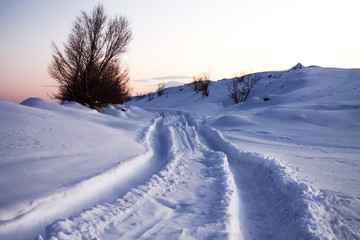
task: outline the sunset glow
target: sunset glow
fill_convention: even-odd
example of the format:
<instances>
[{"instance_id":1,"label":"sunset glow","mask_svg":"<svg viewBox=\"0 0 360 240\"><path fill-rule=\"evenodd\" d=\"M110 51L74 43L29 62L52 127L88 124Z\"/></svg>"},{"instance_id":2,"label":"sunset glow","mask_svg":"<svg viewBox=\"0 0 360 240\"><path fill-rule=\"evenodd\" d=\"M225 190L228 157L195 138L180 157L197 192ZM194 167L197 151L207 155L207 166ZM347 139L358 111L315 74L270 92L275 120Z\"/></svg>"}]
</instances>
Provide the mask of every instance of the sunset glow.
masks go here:
<instances>
[{"instance_id":1,"label":"sunset glow","mask_svg":"<svg viewBox=\"0 0 360 240\"><path fill-rule=\"evenodd\" d=\"M232 77L241 72L251 72L287 69L299 62L306 66L311 65L318 65L326 67L353 68L360 68L360 33L358 29L360 4L358 0L330 1L321 0L313 1L258 0L234 1L132 1L128 0L120 1L109 0L101 2L109 16L124 15L130 20L134 38L123 60L129 69L134 94L155 89L158 83L175 82L189 82L193 76L205 71L210 72L213 80ZM50 46L52 41L59 46L66 41L71 30L74 19L83 11L90 11L99 1L68 1L50 2L45 0L27 1L15 1L5 0L0 2L0 53L0 99L19 102L29 97L49 98L48 94L56 91L56 82L48 75L47 68L50 63L52 51Z\"/></svg>"}]
</instances>

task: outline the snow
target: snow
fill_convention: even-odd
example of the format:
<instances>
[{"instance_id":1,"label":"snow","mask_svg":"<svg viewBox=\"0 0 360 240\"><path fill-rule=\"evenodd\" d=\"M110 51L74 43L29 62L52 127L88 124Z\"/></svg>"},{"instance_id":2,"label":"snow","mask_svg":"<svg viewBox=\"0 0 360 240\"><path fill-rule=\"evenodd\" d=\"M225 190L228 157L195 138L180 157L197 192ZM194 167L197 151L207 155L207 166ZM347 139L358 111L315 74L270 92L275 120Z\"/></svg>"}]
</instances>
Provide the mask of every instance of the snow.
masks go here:
<instances>
[{"instance_id":1,"label":"snow","mask_svg":"<svg viewBox=\"0 0 360 240\"><path fill-rule=\"evenodd\" d=\"M288 71L256 73L260 79L246 103L233 104L227 93L231 78L211 83L209 98L194 92L189 85L166 89L162 96L154 95L154 99L133 100L124 105L112 105L97 112L70 101L61 105L32 97L19 105L0 100L0 239L267 239L360 239L360 158L360 69L323 68L315 66L305 67L299 63Z\"/></svg>"},{"instance_id":2,"label":"snow","mask_svg":"<svg viewBox=\"0 0 360 240\"><path fill-rule=\"evenodd\" d=\"M22 239L28 235L28 231L39 231L44 225L61 217L69 216L77 209L82 209L104 201L113 201L119 193L117 189L120 181L123 177L122 172L130 175L133 170L127 161L133 161L135 166L142 164L136 157L141 153L145 154L146 150L137 140L133 131L146 126L146 118L142 118L139 123L133 115L132 121L115 118L81 107L76 104L66 104L62 106L39 99L27 99L21 105L0 101L1 119L1 137L0 150L1 154L0 173L0 187L1 191L0 202L1 236L11 239L17 239L13 234L20 235L18 239ZM22 233L14 232L20 225L24 229ZM152 114L144 114L149 118ZM137 114L136 107L133 114Z\"/></svg>"}]
</instances>

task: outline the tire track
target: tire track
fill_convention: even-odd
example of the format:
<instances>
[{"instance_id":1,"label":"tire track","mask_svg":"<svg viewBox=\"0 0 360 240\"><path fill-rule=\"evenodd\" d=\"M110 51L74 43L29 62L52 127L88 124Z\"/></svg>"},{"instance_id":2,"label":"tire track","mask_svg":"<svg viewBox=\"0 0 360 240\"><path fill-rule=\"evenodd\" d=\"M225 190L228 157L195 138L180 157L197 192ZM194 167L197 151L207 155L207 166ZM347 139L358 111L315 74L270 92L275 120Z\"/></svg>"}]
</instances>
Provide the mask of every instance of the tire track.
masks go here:
<instances>
[{"instance_id":1,"label":"tire track","mask_svg":"<svg viewBox=\"0 0 360 240\"><path fill-rule=\"evenodd\" d=\"M58 221L47 227L47 239L153 239L327 239L333 235L326 212L326 206L320 203L326 201L322 192L294 178L294 173L291 168L274 159L265 158L260 155L242 151L222 136L220 132L207 126L203 118L187 114L167 112L161 114L150 128L146 139L149 151L153 153L151 163L157 166L150 171L152 175L143 183L131 189L122 197L111 203L103 203L68 219Z\"/></svg>"},{"instance_id":2,"label":"tire track","mask_svg":"<svg viewBox=\"0 0 360 240\"><path fill-rule=\"evenodd\" d=\"M13 240L28 239L32 233L34 238L38 234L44 234L46 226L58 219L68 217L100 203L114 201L120 196L126 194L131 188L141 184L164 166L164 162L159 160L160 158L153 156L158 154L153 152L151 147L148 145L150 136L153 136L157 130L158 125L156 119L153 124L146 130L146 133L142 140L145 146L148 151L133 158L121 162L117 165L97 175L70 186L64 187L59 191L53 194L34 201L30 206L17 216L7 221L2 221L0 228L0 239L9 239ZM16 230L22 228L21 234Z\"/></svg>"},{"instance_id":3,"label":"tire track","mask_svg":"<svg viewBox=\"0 0 360 240\"><path fill-rule=\"evenodd\" d=\"M197 127L204 141L210 148L224 153L228 158L231 171L234 175L236 184L243 208L243 212L240 213L244 219L247 231L243 233L247 239L329 239L332 233L324 205L319 204L324 197L322 192L312 187L293 178L295 174L291 169L274 159L266 158L260 155L246 152L239 149L230 142L225 139L219 132L214 129L204 125Z\"/></svg>"},{"instance_id":4,"label":"tire track","mask_svg":"<svg viewBox=\"0 0 360 240\"><path fill-rule=\"evenodd\" d=\"M112 203L101 204L68 219L58 221L47 227L46 239L91 239L95 238L106 239L120 238L125 239L236 239L242 239L237 212L238 202L234 179L229 169L229 165L224 154L207 148L200 142L195 128L189 125L186 118L181 113L167 113L155 122L154 129L148 140L157 162L163 163L161 169L152 176L148 181L132 189L126 194Z\"/></svg>"}]
</instances>

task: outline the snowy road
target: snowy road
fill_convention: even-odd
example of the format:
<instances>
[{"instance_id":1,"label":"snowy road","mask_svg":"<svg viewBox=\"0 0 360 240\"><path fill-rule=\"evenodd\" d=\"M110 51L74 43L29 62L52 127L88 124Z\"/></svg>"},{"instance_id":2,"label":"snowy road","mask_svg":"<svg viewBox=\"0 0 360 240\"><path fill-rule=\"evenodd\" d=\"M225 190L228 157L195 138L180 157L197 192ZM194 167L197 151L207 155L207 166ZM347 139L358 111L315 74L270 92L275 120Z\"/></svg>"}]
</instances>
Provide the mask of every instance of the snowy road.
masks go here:
<instances>
[{"instance_id":1,"label":"snowy road","mask_svg":"<svg viewBox=\"0 0 360 240\"><path fill-rule=\"evenodd\" d=\"M214 129L205 125L202 117L179 113L162 113L149 128L144 143L149 146L150 157L149 162L153 167L140 175L142 183L132 188L125 194L114 202L97 205L66 220L59 220L46 228L46 239L104 239L267 239L295 239L304 238L308 239L327 238L322 233L330 231L323 205L318 204L321 193L307 185L290 178L291 170L272 159L266 159L259 155L244 152L223 138L221 134ZM152 176L147 178L141 176Z\"/></svg>"},{"instance_id":2,"label":"snowy road","mask_svg":"<svg viewBox=\"0 0 360 240\"><path fill-rule=\"evenodd\" d=\"M151 178L131 190L113 204L107 204L99 205L72 218L58 221L47 228L47 238L56 237L60 239L71 239L84 237L90 239L97 237L101 239L116 239L120 237L124 239L173 239L177 238L192 239L214 238L219 239L242 239L242 234L239 219L239 200L232 173L230 171L227 159L223 153L214 151L208 148L201 143L194 126L190 126L183 114L163 114L149 130L147 141L153 153L152 162L161 167Z\"/></svg>"}]
</instances>

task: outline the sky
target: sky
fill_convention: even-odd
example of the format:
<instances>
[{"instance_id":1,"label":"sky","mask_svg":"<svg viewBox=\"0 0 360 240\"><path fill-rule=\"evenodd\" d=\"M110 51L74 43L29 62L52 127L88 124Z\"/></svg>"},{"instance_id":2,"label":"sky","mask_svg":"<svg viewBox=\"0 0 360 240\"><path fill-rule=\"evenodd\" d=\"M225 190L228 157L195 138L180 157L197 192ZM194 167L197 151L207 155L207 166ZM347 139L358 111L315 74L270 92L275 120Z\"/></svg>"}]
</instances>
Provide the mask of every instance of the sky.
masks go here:
<instances>
[{"instance_id":1,"label":"sky","mask_svg":"<svg viewBox=\"0 0 360 240\"><path fill-rule=\"evenodd\" d=\"M82 0L64 0L60 1L50 0L0 0L0 99L15 102L20 102L30 97L48 98L57 91L57 82L47 74L52 55L51 42L62 48L62 44L66 42L75 19L82 11L89 12L99 3L103 5L109 17L126 16L131 23L133 38L122 60L128 68L134 93L141 93L156 89L159 82L172 84L190 82L193 76L206 72L210 73L212 80L230 78L243 72L251 72L285 70L290 68L299 62L306 66L313 65L342 68L360 68L360 0L225 0L221 1L203 0L108 0L104 1Z\"/></svg>"}]
</instances>

